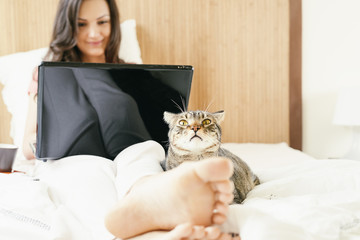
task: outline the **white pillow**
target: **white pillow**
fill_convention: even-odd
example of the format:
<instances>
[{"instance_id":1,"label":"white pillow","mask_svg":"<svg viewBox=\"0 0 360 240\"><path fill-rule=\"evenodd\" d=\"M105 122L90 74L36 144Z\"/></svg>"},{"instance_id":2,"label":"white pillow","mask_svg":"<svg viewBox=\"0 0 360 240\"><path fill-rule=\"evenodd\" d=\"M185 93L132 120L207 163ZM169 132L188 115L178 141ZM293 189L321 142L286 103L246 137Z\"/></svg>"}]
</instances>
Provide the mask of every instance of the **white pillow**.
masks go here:
<instances>
[{"instance_id":1,"label":"white pillow","mask_svg":"<svg viewBox=\"0 0 360 240\"><path fill-rule=\"evenodd\" d=\"M122 35L119 52L119 57L125 61L126 62L131 63L142 64L141 52L137 37L136 28L136 21L133 19L132 19L124 21L121 25L121 35Z\"/></svg>"},{"instance_id":2,"label":"white pillow","mask_svg":"<svg viewBox=\"0 0 360 240\"><path fill-rule=\"evenodd\" d=\"M49 48L41 48L39 49L16 53L0 57L0 83L4 85L2 96L8 111L12 115L10 129L10 135L13 139L15 145L19 147L17 159L24 159L21 148L27 112L28 102L28 97L27 90L32 77L32 73L35 67L40 64L48 49ZM122 40L120 46L119 57L128 62L140 64L142 63L141 54L136 32L136 21L132 18L121 23L121 28Z\"/></svg>"},{"instance_id":3,"label":"white pillow","mask_svg":"<svg viewBox=\"0 0 360 240\"><path fill-rule=\"evenodd\" d=\"M256 171L264 169L275 169L280 167L292 165L301 163L305 161L311 161L315 160L315 159L301 151L291 148L287 143L283 142L281 143L275 143L271 144L263 143L223 143L222 147L230 151L241 158L243 160L256 172Z\"/></svg>"}]
</instances>

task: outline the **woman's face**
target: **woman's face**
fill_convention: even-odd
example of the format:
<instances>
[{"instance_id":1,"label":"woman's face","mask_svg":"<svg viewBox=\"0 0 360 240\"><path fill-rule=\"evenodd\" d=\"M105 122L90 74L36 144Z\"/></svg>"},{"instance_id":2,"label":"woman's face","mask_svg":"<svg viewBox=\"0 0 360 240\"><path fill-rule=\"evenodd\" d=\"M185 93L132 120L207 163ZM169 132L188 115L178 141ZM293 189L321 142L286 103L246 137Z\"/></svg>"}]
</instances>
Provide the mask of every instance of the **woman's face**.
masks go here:
<instances>
[{"instance_id":1,"label":"woman's face","mask_svg":"<svg viewBox=\"0 0 360 240\"><path fill-rule=\"evenodd\" d=\"M84 0L81 4L77 21L78 25L77 42L77 46L81 52L81 58L82 62L105 62L105 50L108 43L111 32L110 11L107 2L104 0Z\"/></svg>"}]
</instances>

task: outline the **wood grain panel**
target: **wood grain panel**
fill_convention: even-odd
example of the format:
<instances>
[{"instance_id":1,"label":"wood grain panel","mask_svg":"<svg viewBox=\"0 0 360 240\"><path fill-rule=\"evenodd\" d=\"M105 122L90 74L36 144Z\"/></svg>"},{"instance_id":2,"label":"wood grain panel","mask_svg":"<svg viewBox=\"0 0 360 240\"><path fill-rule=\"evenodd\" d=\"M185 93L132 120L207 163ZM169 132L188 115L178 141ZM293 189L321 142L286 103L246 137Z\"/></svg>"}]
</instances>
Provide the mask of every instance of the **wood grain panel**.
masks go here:
<instances>
[{"instance_id":1,"label":"wood grain panel","mask_svg":"<svg viewBox=\"0 0 360 240\"><path fill-rule=\"evenodd\" d=\"M144 63L177 64L189 64L194 66L195 72L190 104L190 109L204 109L210 105L210 110L215 111L223 108L227 112L223 128L223 140L229 142L277 142L282 141L289 142L289 2L285 0L266 0L248 1L229 0L225 1L207 0L189 0L177 1L173 0L163 1L159 0L149 1L133 0L130 5L127 0L118 0L123 19L132 18L137 19L139 37Z\"/></svg>"},{"instance_id":2,"label":"wood grain panel","mask_svg":"<svg viewBox=\"0 0 360 240\"><path fill-rule=\"evenodd\" d=\"M0 56L16 52L29 50L48 46L50 39L58 0L0 0L0 28L3 36L0 39Z\"/></svg>"}]
</instances>

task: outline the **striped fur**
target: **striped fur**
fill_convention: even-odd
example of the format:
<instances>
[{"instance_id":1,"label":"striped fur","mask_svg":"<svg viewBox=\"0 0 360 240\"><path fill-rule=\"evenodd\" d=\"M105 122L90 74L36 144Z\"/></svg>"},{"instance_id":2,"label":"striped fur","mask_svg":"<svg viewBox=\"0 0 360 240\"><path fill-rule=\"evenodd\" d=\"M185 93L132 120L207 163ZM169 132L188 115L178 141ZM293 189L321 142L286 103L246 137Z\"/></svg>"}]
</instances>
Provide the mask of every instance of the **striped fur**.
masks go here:
<instances>
[{"instance_id":1,"label":"striped fur","mask_svg":"<svg viewBox=\"0 0 360 240\"><path fill-rule=\"evenodd\" d=\"M234 195L234 203L241 203L246 197L247 193L253 189L256 185L260 183L258 177L254 174L246 163L238 157L225 149L221 148L221 129L220 124L224 118L224 111L219 111L214 113L210 113L205 111L187 111L176 114L167 112L164 113L164 120L169 126L169 131L168 135L169 139L169 146L165 165L167 170L171 169L186 161L197 161L215 156L222 156L231 159L234 165L234 173L232 177L235 186Z\"/></svg>"}]
</instances>

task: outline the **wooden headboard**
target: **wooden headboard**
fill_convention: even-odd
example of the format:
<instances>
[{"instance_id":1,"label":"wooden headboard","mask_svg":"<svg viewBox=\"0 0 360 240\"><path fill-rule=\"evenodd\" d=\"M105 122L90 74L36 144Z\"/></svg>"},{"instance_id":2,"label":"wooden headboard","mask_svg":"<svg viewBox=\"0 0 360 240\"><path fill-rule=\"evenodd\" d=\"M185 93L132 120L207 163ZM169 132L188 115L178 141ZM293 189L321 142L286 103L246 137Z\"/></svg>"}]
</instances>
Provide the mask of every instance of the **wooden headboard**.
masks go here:
<instances>
[{"instance_id":1,"label":"wooden headboard","mask_svg":"<svg viewBox=\"0 0 360 240\"><path fill-rule=\"evenodd\" d=\"M144 63L173 64L186 64L193 65L195 69L189 109L208 109L213 112L222 109L227 112L223 125L223 142L245 142L268 143L286 142L296 149L302 148L301 94L301 0L181 0L117 0L122 20L136 19L138 37ZM34 1L12 0L0 0L0 29L4 33L0 39L0 55L29 50L48 46L58 0L38 0ZM10 115L6 110L2 100L0 100L0 142L12 142L9 136L9 127Z\"/></svg>"}]
</instances>

